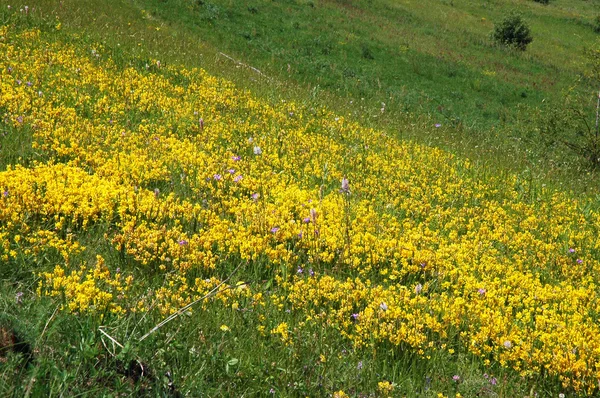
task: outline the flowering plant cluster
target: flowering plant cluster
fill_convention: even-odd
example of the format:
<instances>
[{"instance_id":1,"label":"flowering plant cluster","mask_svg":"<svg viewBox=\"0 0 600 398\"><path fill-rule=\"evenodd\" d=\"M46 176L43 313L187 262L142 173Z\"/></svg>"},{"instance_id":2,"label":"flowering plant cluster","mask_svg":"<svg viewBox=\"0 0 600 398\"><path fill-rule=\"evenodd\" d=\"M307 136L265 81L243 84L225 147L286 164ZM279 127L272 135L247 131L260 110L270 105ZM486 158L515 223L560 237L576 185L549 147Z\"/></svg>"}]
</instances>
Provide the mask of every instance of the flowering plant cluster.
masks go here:
<instances>
[{"instance_id":1,"label":"flowering plant cluster","mask_svg":"<svg viewBox=\"0 0 600 398\"><path fill-rule=\"evenodd\" d=\"M400 141L382 131L371 130L323 109L311 109L288 102L269 104L204 71L154 63L146 68L116 66L101 46L89 49L46 39L39 31L3 26L0 31L0 116L10 134L30 134L35 157L27 164L12 164L0 173L0 259L18 268L26 264L40 278L39 295L64 301L64 309L75 313L111 311L116 317L150 309L153 301L161 314L171 314L217 287L232 264L241 264L240 279L275 280L271 295L259 285L222 286L211 302L234 308L250 303L265 338L278 338L286 349L293 347L296 331L316 325L335 330L356 347L401 346L426 359L435 352L461 350L481 357L486 364L496 363L529 378L543 371L577 391L593 391L600 378L599 213L564 195L542 190L535 200L523 193L525 184L515 176L478 178L476 167L441 150ZM91 232L102 229L102 242L115 254L109 261L89 245ZM150 298L145 296L149 273L166 281ZM393 394L394 385L384 380L378 387L382 395ZM266 307L282 312L279 320L268 319Z\"/></svg>"}]
</instances>

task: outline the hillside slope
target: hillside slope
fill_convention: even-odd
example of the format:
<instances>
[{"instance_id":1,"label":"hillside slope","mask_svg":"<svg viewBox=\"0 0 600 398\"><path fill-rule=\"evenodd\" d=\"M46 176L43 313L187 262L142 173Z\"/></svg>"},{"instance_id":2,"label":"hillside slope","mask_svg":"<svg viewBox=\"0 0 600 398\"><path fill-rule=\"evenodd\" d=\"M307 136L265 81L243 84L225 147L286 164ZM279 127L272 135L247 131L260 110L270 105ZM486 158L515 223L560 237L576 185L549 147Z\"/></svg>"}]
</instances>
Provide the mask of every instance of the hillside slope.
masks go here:
<instances>
[{"instance_id":1,"label":"hillside slope","mask_svg":"<svg viewBox=\"0 0 600 398\"><path fill-rule=\"evenodd\" d=\"M116 49L56 31L61 25L49 26L16 11L0 32L0 54L3 170L0 174L0 245L2 285L2 331L21 330L34 355L27 366L10 346L1 346L3 393L19 395L74 395L92 390L107 394L129 392L201 395L418 395L523 395L532 391L542 394L597 394L600 333L598 321L599 214L587 205L514 176L484 176L475 166L441 150L398 140L379 130L367 128L325 109L286 101L274 105L203 71L130 56ZM176 312L179 316L159 328L161 320Z\"/></svg>"}]
</instances>

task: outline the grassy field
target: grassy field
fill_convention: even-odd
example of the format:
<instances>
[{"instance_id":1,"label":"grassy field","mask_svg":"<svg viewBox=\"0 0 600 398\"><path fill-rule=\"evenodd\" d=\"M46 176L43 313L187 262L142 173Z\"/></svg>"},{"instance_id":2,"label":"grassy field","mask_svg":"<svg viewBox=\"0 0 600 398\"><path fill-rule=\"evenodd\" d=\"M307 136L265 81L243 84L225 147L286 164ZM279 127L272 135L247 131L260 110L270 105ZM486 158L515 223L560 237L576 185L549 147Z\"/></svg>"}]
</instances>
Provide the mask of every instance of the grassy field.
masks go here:
<instances>
[{"instance_id":1,"label":"grassy field","mask_svg":"<svg viewBox=\"0 0 600 398\"><path fill-rule=\"evenodd\" d=\"M600 218L593 188L585 198L552 187L595 181L567 166L543 172L551 158L525 134L541 100L560 101L560 90L584 71L582 49L595 39L591 24L595 2L557 1L545 7L535 2L434 2L426 9L416 2L155 2L95 1L13 5L0 10L0 276L0 395L7 396L408 396L598 396L600 352L598 227ZM509 4L522 10L540 36L523 55L488 43L491 24ZM453 92L462 94L464 101L452 101ZM423 144L437 143L453 152Z\"/></svg>"},{"instance_id":2,"label":"grassy field","mask_svg":"<svg viewBox=\"0 0 600 398\"><path fill-rule=\"evenodd\" d=\"M39 0L38 12L51 20L58 17L63 23L63 28L86 36L144 59L153 58L193 67L200 65L211 73L231 80L266 100L282 97L306 103L314 101L365 125L384 129L402 138L442 148L471 159L483 168L527 174L559 189L570 189L595 195L593 188L598 182L595 173L589 173L587 162L558 142L564 139L576 142L581 139L575 126L541 135L539 130L548 130L551 111L565 109L564 93L573 86L580 93L587 109L588 122L593 123L594 85L587 81L575 83L591 69L584 50L598 46L598 34L594 32L594 20L599 6L597 0L557 0L545 5L529 0L480 3L436 0L424 6L419 2L325 2L298 1L290 2L172 1L138 0L129 2L114 0L93 0L83 3L71 0L60 2ZM494 44L489 38L494 24L511 10L518 10L531 25L534 41L526 52L513 51ZM263 74L255 73L250 67L258 68ZM568 115L560 114L558 119L566 119Z\"/></svg>"},{"instance_id":3,"label":"grassy field","mask_svg":"<svg viewBox=\"0 0 600 398\"><path fill-rule=\"evenodd\" d=\"M95 0L87 5L67 3L57 11L69 25L86 30L104 41L133 48L135 52L193 66L199 63L207 69L269 98L282 92L302 101L316 98L336 111L370 126L387 129L403 138L446 149L489 167L529 173L559 187L571 188L581 192L596 184L596 177L585 172L587 164L564 147L538 133L545 126L549 109L564 109L563 95L589 67L583 51L597 44L598 34L594 32L594 20L599 6L597 1L558 0L546 5L531 1L504 1L481 3L462 1L405 2L363 1L341 2L293 2L169 1L146 0L120 4L109 1ZM489 39L494 24L512 9L520 11L532 28L534 40L526 52L512 51L496 45ZM594 85L582 84L576 90L584 91L589 113L593 120ZM262 71L267 79L249 69L231 62L226 55ZM568 139L578 140L576 133L567 131ZM115 7L120 13L103 12ZM45 9L54 11L56 7L50 3ZM444 131L433 128L440 123ZM240 75L240 68L249 73Z\"/></svg>"}]
</instances>

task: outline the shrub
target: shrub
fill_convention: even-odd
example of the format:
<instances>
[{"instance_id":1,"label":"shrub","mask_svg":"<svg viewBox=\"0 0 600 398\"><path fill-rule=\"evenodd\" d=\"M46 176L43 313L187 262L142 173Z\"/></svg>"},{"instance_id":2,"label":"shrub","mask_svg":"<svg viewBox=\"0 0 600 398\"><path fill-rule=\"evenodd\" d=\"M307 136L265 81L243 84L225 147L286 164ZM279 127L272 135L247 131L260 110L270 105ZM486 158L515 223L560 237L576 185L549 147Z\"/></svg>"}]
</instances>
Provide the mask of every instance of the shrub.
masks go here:
<instances>
[{"instance_id":1,"label":"shrub","mask_svg":"<svg viewBox=\"0 0 600 398\"><path fill-rule=\"evenodd\" d=\"M600 33L600 15L598 15L594 18L593 25L593 29L596 33Z\"/></svg>"},{"instance_id":2,"label":"shrub","mask_svg":"<svg viewBox=\"0 0 600 398\"><path fill-rule=\"evenodd\" d=\"M519 50L524 51L529 43L533 41L530 29L520 15L520 14L512 12L503 19L500 23L496 24L492 36L495 41L501 44L513 47Z\"/></svg>"}]
</instances>

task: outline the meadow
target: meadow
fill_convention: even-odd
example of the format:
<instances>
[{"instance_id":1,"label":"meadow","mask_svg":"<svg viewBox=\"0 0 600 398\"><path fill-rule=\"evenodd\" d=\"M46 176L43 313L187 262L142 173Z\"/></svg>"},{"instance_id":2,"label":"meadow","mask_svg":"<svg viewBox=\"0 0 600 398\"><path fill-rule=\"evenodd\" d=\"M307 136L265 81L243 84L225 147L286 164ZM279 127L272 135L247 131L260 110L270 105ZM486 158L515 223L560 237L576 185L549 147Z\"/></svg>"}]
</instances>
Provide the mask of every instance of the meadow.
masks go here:
<instances>
[{"instance_id":1,"label":"meadow","mask_svg":"<svg viewBox=\"0 0 600 398\"><path fill-rule=\"evenodd\" d=\"M533 179L531 173L504 171L415 140L400 140L397 132L335 110L317 99L274 97L242 86L199 67L165 61L158 52L151 55L64 28L62 18L40 16L29 6L3 9L0 31L0 293L0 395L13 396L139 395L144 396L455 396L597 396L600 377L599 212L595 199L555 189L550 181ZM425 129L446 138L452 129L418 113L410 131ZM247 69L238 78L257 74Z\"/></svg>"}]
</instances>

